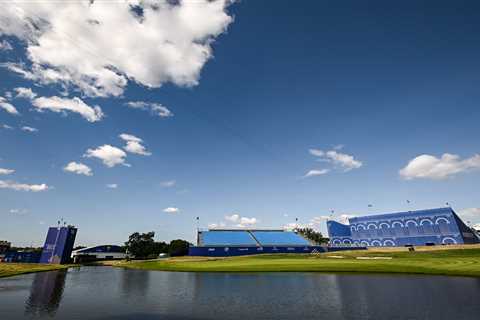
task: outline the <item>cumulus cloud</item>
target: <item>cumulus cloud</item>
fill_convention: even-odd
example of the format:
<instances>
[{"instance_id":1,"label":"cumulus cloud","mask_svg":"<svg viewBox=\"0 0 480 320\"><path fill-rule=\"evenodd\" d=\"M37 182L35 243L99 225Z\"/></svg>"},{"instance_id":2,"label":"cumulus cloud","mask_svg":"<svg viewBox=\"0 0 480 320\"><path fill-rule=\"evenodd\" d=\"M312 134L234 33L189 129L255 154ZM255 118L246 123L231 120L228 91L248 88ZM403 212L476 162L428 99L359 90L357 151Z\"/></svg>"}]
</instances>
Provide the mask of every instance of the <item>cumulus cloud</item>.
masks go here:
<instances>
[{"instance_id":1,"label":"cumulus cloud","mask_svg":"<svg viewBox=\"0 0 480 320\"><path fill-rule=\"evenodd\" d=\"M22 128L21 126L21 130L27 132L33 133L38 132L38 129L31 127L27 126L23 126Z\"/></svg>"},{"instance_id":2,"label":"cumulus cloud","mask_svg":"<svg viewBox=\"0 0 480 320\"><path fill-rule=\"evenodd\" d=\"M328 169L323 169L319 170L311 170L306 173L303 177L305 178L309 177L318 176L326 174L331 170Z\"/></svg>"},{"instance_id":3,"label":"cumulus cloud","mask_svg":"<svg viewBox=\"0 0 480 320\"><path fill-rule=\"evenodd\" d=\"M73 173L81 175L92 176L93 174L91 168L86 165L82 163L73 162L69 162L63 169L64 171Z\"/></svg>"},{"instance_id":4,"label":"cumulus cloud","mask_svg":"<svg viewBox=\"0 0 480 320\"><path fill-rule=\"evenodd\" d=\"M219 35L224 32L233 19L226 11L226 7L230 4L231 0L161 1L144 0L106 1L84 1L55 2L41 1L14 2L10 1L2 3L0 14L0 35L8 35L17 37L25 43L29 66L9 65L9 69L40 83L54 83L79 90L89 96L120 96L130 79L147 87L158 87L169 82L181 86L195 86L198 82L201 70L206 62L212 57L212 42Z\"/></svg>"},{"instance_id":5,"label":"cumulus cloud","mask_svg":"<svg viewBox=\"0 0 480 320\"><path fill-rule=\"evenodd\" d=\"M80 98L76 97L71 99L54 96L50 97L41 97L37 98L32 101L32 105L40 111L47 110L54 112L60 112L64 113L68 111L80 114L85 119L90 122L94 122L99 121L103 118L104 114L99 106L90 106L84 103Z\"/></svg>"},{"instance_id":6,"label":"cumulus cloud","mask_svg":"<svg viewBox=\"0 0 480 320\"><path fill-rule=\"evenodd\" d=\"M29 191L36 192L45 191L49 189L50 187L45 184L29 184L19 183L14 181L10 181L0 180L0 188L7 189L11 189L17 191Z\"/></svg>"},{"instance_id":7,"label":"cumulus cloud","mask_svg":"<svg viewBox=\"0 0 480 320\"><path fill-rule=\"evenodd\" d=\"M0 43L0 51L8 51L13 50L13 48L9 42L5 40L2 40ZM1 29L0 31L1 33Z\"/></svg>"},{"instance_id":8,"label":"cumulus cloud","mask_svg":"<svg viewBox=\"0 0 480 320\"><path fill-rule=\"evenodd\" d=\"M167 213L174 214L179 212L179 209L175 207L168 207L164 209L163 208L163 212Z\"/></svg>"},{"instance_id":9,"label":"cumulus cloud","mask_svg":"<svg viewBox=\"0 0 480 320\"><path fill-rule=\"evenodd\" d=\"M247 217L243 217L237 214L230 214L232 215L227 215L225 216L225 220L236 225L238 227L245 227L255 225L258 221L257 219L253 217L251 218Z\"/></svg>"},{"instance_id":10,"label":"cumulus cloud","mask_svg":"<svg viewBox=\"0 0 480 320\"><path fill-rule=\"evenodd\" d=\"M107 184L106 187L109 188L114 189L118 188L118 184L114 183L110 184Z\"/></svg>"},{"instance_id":11,"label":"cumulus cloud","mask_svg":"<svg viewBox=\"0 0 480 320\"><path fill-rule=\"evenodd\" d=\"M14 88L14 90L16 93L16 98L22 98L31 100L35 98L38 95L31 90L33 89L22 87L16 87L18 88Z\"/></svg>"},{"instance_id":12,"label":"cumulus cloud","mask_svg":"<svg viewBox=\"0 0 480 320\"><path fill-rule=\"evenodd\" d=\"M329 162L336 166L343 168L345 172L362 167L363 163L360 161L355 159L354 156L344 153L338 151L343 148L343 144L338 146L335 146L333 150L325 151L317 149L309 149L309 153L317 157L319 161Z\"/></svg>"},{"instance_id":13,"label":"cumulus cloud","mask_svg":"<svg viewBox=\"0 0 480 320\"><path fill-rule=\"evenodd\" d=\"M123 133L118 136L123 140L126 141L126 146L124 146L124 149L128 152L146 156L150 156L152 152L148 152L145 147L146 146L142 146L143 140L133 135Z\"/></svg>"},{"instance_id":14,"label":"cumulus cloud","mask_svg":"<svg viewBox=\"0 0 480 320\"><path fill-rule=\"evenodd\" d=\"M130 166L125 163L126 154L123 150L113 146L109 145L103 145L94 149L88 149L84 157L91 158L95 158L99 159L108 167L113 167L117 165L123 165Z\"/></svg>"},{"instance_id":15,"label":"cumulus cloud","mask_svg":"<svg viewBox=\"0 0 480 320\"><path fill-rule=\"evenodd\" d=\"M167 188L174 187L176 184L176 180L170 180L166 181L162 181L160 184L162 187Z\"/></svg>"},{"instance_id":16,"label":"cumulus cloud","mask_svg":"<svg viewBox=\"0 0 480 320\"><path fill-rule=\"evenodd\" d=\"M15 172L15 170L11 169L0 168L0 175L7 175L11 174Z\"/></svg>"},{"instance_id":17,"label":"cumulus cloud","mask_svg":"<svg viewBox=\"0 0 480 320\"><path fill-rule=\"evenodd\" d=\"M463 160L457 155L446 153L439 158L427 154L421 155L409 161L406 167L405 167L398 172L403 179L409 180L422 178L425 179L441 180L455 175L464 172L480 168L480 155L477 154L469 158L463 159Z\"/></svg>"},{"instance_id":18,"label":"cumulus cloud","mask_svg":"<svg viewBox=\"0 0 480 320\"><path fill-rule=\"evenodd\" d=\"M157 103L152 103L140 101L134 101L130 102L127 102L126 105L127 106L131 108L145 110L149 111L152 114L161 117L172 117L173 113L166 107L161 104Z\"/></svg>"},{"instance_id":19,"label":"cumulus cloud","mask_svg":"<svg viewBox=\"0 0 480 320\"><path fill-rule=\"evenodd\" d=\"M19 115L19 113L17 109L11 104L7 101L7 99L1 96L0 97L0 109L4 109L7 112L14 115Z\"/></svg>"}]
</instances>

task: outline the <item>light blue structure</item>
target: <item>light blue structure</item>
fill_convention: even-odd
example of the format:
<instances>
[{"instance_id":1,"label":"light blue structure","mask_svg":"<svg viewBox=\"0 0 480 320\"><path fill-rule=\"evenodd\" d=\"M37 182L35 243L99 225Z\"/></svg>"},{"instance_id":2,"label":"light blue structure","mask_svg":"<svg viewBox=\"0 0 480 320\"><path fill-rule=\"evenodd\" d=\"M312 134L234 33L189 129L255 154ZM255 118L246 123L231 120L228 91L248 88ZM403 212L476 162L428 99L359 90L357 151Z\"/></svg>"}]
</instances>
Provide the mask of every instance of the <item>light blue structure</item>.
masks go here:
<instances>
[{"instance_id":1,"label":"light blue structure","mask_svg":"<svg viewBox=\"0 0 480 320\"><path fill-rule=\"evenodd\" d=\"M350 250L352 248L346 246L342 247L329 248L325 246L314 245L300 235L292 231L276 230L254 229L244 230L246 229L211 229L204 231L198 231L197 236L197 246L193 246L189 247L189 255L194 256L213 256L217 257L224 256L235 256L256 254L289 253L318 253L332 251ZM356 249L366 249L358 246Z\"/></svg>"},{"instance_id":2,"label":"light blue structure","mask_svg":"<svg viewBox=\"0 0 480 320\"><path fill-rule=\"evenodd\" d=\"M331 245L374 246L407 246L461 244L479 243L480 239L478 234L466 225L450 207L442 208L375 215L350 218L349 225L342 224L334 221L327 221L327 227Z\"/></svg>"}]
</instances>

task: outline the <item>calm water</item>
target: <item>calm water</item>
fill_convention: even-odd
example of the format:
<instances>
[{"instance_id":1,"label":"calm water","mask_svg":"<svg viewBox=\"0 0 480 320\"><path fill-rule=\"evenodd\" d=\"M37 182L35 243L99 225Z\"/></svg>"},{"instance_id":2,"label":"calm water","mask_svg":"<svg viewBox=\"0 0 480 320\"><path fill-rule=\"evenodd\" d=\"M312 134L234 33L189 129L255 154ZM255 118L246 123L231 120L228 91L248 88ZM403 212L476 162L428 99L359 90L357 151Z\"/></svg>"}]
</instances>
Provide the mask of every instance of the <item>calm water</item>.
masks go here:
<instances>
[{"instance_id":1,"label":"calm water","mask_svg":"<svg viewBox=\"0 0 480 320\"><path fill-rule=\"evenodd\" d=\"M76 319L290 319L480 319L480 278L392 275L358 275L306 273L262 273L250 274L178 273L115 269L106 267L84 267L77 269L40 273L0 279L0 320L39 318Z\"/></svg>"}]
</instances>

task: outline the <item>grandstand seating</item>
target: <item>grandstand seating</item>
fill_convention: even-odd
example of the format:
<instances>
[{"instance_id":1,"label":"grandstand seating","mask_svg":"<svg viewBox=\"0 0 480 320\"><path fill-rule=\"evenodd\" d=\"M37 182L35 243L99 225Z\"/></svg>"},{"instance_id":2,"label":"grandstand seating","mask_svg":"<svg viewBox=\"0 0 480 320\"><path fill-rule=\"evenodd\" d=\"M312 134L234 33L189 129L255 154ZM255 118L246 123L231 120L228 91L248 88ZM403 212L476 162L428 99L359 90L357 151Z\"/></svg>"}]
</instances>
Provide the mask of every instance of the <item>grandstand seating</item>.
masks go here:
<instances>
[{"instance_id":1,"label":"grandstand seating","mask_svg":"<svg viewBox=\"0 0 480 320\"><path fill-rule=\"evenodd\" d=\"M207 246L225 246L234 245L232 246L239 245L251 245L255 246L257 243L253 237L249 233L245 231L210 231L206 232L202 232L202 245Z\"/></svg>"},{"instance_id":2,"label":"grandstand seating","mask_svg":"<svg viewBox=\"0 0 480 320\"><path fill-rule=\"evenodd\" d=\"M212 230L208 231L199 232L199 245L204 246L282 246L280 245L289 246L307 246L311 244L307 240L293 232L288 232L280 230L265 231L259 230Z\"/></svg>"},{"instance_id":3,"label":"grandstand seating","mask_svg":"<svg viewBox=\"0 0 480 320\"><path fill-rule=\"evenodd\" d=\"M302 246L307 245L311 244L304 238L300 236L293 232L273 231L253 231L251 232L256 239L262 246L273 245L287 245L289 246L296 245Z\"/></svg>"}]
</instances>

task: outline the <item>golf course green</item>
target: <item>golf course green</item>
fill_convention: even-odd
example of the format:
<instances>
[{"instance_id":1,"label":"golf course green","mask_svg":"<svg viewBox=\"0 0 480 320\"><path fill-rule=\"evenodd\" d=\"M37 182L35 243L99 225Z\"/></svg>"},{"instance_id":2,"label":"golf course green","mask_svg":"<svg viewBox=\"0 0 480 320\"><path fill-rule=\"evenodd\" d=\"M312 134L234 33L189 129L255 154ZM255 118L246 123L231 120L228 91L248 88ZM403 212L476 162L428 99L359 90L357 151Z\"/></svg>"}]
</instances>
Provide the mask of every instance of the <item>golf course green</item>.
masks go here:
<instances>
[{"instance_id":1,"label":"golf course green","mask_svg":"<svg viewBox=\"0 0 480 320\"><path fill-rule=\"evenodd\" d=\"M12 276L22 274L38 272L55 270L68 268L68 265L50 264L45 264L23 263L0 263L0 278Z\"/></svg>"},{"instance_id":2,"label":"golf course green","mask_svg":"<svg viewBox=\"0 0 480 320\"><path fill-rule=\"evenodd\" d=\"M149 270L195 272L349 272L372 273L404 273L461 276L471 276L480 277L480 248L463 249L408 251L385 251L379 250L332 252L315 255L286 254L268 255L261 255L220 258L194 257L183 257L144 261L116 262L112 266Z\"/></svg>"}]
</instances>

